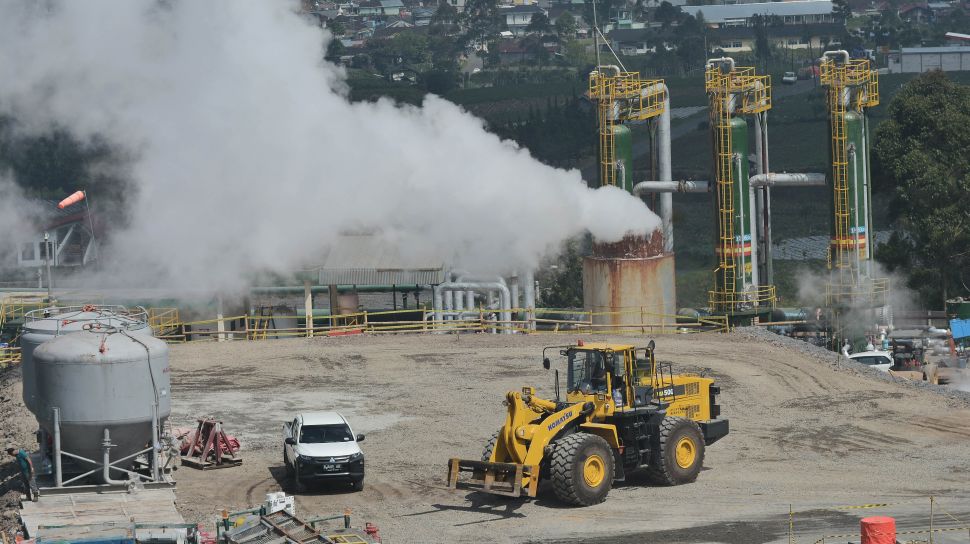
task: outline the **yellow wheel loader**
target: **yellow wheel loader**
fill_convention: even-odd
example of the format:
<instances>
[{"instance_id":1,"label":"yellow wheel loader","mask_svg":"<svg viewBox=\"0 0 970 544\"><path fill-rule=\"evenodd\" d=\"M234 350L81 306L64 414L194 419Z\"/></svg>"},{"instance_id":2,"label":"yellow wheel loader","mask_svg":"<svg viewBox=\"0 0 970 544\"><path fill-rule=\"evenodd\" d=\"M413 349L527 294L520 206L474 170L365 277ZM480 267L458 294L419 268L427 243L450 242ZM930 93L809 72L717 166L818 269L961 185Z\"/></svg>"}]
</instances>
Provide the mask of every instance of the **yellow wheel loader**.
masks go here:
<instances>
[{"instance_id":1,"label":"yellow wheel loader","mask_svg":"<svg viewBox=\"0 0 970 544\"><path fill-rule=\"evenodd\" d=\"M549 480L557 497L567 503L584 506L603 502L615 481L623 481L630 472L643 469L659 484L676 485L694 481L702 466L706 447L728 434L728 419L719 418L720 409L715 400L719 392L712 379L689 374L673 375L669 363L656 363L653 340L644 348L618 344L590 343L546 348L543 352L543 366L548 370L552 364L546 353L556 349L565 360L566 384L564 399L560 389L559 368L556 369L555 400L539 399L531 386L507 393L505 402L508 412L504 424L487 443L480 460L450 459L447 484L452 488L469 488L500 495L536 497L539 480Z\"/></svg>"}]
</instances>

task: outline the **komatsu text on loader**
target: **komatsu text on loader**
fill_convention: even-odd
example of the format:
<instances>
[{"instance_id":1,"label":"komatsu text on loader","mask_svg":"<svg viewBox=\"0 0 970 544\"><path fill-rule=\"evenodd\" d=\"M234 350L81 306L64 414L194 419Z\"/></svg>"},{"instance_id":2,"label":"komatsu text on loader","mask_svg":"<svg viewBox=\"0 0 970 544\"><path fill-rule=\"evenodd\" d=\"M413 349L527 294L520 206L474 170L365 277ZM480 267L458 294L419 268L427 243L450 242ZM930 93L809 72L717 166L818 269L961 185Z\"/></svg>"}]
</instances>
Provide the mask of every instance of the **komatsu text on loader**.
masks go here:
<instances>
[{"instance_id":1,"label":"komatsu text on loader","mask_svg":"<svg viewBox=\"0 0 970 544\"><path fill-rule=\"evenodd\" d=\"M669 363L656 363L653 340L644 348L618 344L590 343L544 349L543 365L548 370L552 365L545 352L558 349L566 364L566 398L561 398L559 373L556 369L555 400L540 399L531 386L507 393L505 404L509 410L502 428L486 443L481 460L450 459L447 484L453 488L469 488L500 495L536 497L539 480L550 480L556 496L566 503L585 506L603 502L615 481L623 481L630 472L644 468L654 481L671 486L694 481L702 466L706 447L728 434L728 419L721 418L716 398L719 392L712 379L690 374L673 375Z\"/></svg>"}]
</instances>

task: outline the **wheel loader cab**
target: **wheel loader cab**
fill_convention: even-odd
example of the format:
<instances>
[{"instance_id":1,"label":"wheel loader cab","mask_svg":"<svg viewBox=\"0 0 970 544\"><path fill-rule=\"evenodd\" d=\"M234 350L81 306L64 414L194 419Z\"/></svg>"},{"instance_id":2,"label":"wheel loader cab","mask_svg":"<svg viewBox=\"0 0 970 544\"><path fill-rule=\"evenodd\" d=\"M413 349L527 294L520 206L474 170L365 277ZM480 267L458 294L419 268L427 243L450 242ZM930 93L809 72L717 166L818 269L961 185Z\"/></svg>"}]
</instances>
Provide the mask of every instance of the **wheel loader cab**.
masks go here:
<instances>
[{"instance_id":1,"label":"wheel loader cab","mask_svg":"<svg viewBox=\"0 0 970 544\"><path fill-rule=\"evenodd\" d=\"M597 344L585 344L561 350L561 354L566 358L566 380L567 402L593 402L599 409L601 405L610 405L601 411L607 416L614 411L622 411L648 405L653 401L654 389L654 361L652 347L636 348L632 346Z\"/></svg>"},{"instance_id":2,"label":"wheel loader cab","mask_svg":"<svg viewBox=\"0 0 970 544\"><path fill-rule=\"evenodd\" d=\"M567 351L567 392L572 393L576 392L584 395L611 392L609 375L615 367L616 354L612 352L605 352L593 350L580 350L575 349Z\"/></svg>"}]
</instances>

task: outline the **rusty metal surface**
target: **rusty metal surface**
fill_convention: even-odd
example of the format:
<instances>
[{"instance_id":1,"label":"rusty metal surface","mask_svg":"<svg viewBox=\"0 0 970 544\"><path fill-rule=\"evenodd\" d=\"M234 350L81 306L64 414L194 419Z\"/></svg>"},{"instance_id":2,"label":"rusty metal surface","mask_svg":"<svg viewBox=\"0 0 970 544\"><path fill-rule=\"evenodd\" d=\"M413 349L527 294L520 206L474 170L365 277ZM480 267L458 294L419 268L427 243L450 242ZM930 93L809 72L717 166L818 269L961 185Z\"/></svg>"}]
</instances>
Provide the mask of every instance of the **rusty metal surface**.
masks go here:
<instances>
[{"instance_id":1,"label":"rusty metal surface","mask_svg":"<svg viewBox=\"0 0 970 544\"><path fill-rule=\"evenodd\" d=\"M645 258L606 258L595 256L584 258L584 304L587 310L594 312L621 312L610 315L593 315L594 324L629 325L647 323L665 324L670 325L676 312L674 262L674 255L657 256Z\"/></svg>"},{"instance_id":2,"label":"rusty metal surface","mask_svg":"<svg viewBox=\"0 0 970 544\"><path fill-rule=\"evenodd\" d=\"M628 259L649 258L663 255L663 233L658 229L647 236L635 235L628 235L619 241L612 243L606 243L594 241L592 251L594 258L607 258Z\"/></svg>"}]
</instances>

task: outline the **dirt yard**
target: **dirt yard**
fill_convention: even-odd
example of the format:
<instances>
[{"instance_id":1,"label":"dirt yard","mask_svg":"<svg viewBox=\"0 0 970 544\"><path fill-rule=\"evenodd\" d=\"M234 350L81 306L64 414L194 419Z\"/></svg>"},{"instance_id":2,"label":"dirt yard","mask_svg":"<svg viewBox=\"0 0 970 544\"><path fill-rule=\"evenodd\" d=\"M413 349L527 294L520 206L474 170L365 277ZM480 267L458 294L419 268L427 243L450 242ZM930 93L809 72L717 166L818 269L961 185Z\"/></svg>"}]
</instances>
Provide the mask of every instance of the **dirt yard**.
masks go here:
<instances>
[{"instance_id":1,"label":"dirt yard","mask_svg":"<svg viewBox=\"0 0 970 544\"><path fill-rule=\"evenodd\" d=\"M731 420L731 434L708 449L704 469L696 483L672 488L651 486L636 478L613 490L605 503L589 508L565 507L544 487L535 501L513 500L445 489L446 459L455 456L477 459L488 436L502 424L504 392L526 385L538 386L540 395L552 396L552 373L541 368L541 347L575 341L574 337L481 335L397 336L185 344L171 347L173 424L188 427L198 415L215 415L244 445L242 467L202 472L184 466L177 473L179 509L187 520L211 523L222 508L241 509L257 505L270 490L294 491L282 468L282 422L300 411L337 410L347 416L357 433L365 434L367 473L364 491L314 489L297 497L299 514L336 515L350 507L356 523L376 522L386 542L583 542L595 536L614 542L787 542L789 504L796 510L795 527L799 542L813 543L820 536L857 531L859 517L876 514L897 515L901 528L927 526L929 495L937 496L936 506L963 520L970 518L970 407L965 399L886 380L795 341L742 332L725 335L678 335L657 338L658 359L674 362L674 369L712 375L720 386L723 415ZM886 502L894 507L832 511L831 506Z\"/></svg>"}]
</instances>

